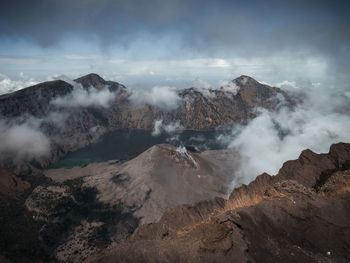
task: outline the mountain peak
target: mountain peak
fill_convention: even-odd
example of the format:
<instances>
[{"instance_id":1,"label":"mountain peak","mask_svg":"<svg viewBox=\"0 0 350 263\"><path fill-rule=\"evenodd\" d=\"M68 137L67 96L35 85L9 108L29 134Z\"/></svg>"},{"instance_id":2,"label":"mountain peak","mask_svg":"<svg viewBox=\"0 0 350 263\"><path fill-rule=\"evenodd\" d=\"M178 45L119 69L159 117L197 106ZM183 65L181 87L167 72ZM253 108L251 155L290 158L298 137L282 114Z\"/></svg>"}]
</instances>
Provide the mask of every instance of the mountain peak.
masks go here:
<instances>
[{"instance_id":1,"label":"mountain peak","mask_svg":"<svg viewBox=\"0 0 350 263\"><path fill-rule=\"evenodd\" d=\"M259 83L259 82L252 78L252 77L245 75L241 75L241 76L231 81L234 83L239 86L244 85L250 85L254 84L255 85Z\"/></svg>"},{"instance_id":2,"label":"mountain peak","mask_svg":"<svg viewBox=\"0 0 350 263\"><path fill-rule=\"evenodd\" d=\"M88 88L92 86L99 90L105 87L106 82L102 77L95 73L91 73L76 79L73 81L80 83L84 88Z\"/></svg>"}]
</instances>

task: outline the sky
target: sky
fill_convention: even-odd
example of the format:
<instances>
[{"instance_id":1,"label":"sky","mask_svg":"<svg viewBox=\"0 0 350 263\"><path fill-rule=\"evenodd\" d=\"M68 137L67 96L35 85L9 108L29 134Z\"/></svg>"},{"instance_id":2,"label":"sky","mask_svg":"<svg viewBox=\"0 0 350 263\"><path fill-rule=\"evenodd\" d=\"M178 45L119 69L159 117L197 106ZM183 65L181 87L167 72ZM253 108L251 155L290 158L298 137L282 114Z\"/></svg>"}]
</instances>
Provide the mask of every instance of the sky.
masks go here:
<instances>
[{"instance_id":1,"label":"sky","mask_svg":"<svg viewBox=\"0 0 350 263\"><path fill-rule=\"evenodd\" d=\"M175 1L159 0L140 1L132 0L41 0L22 1L16 0L6 1L2 0L0 11L0 81L13 88L63 75L73 78L93 72L97 73L106 78L137 87L151 87L155 85L168 85L183 87L200 83L208 83L214 86L223 80L232 79L241 75L248 75L267 83L274 84L286 82L309 83L322 83L328 85L342 85L347 89L350 61L350 2L341 0L296 0L290 1L274 0L260 1L238 0L234 1L180 0Z\"/></svg>"}]
</instances>

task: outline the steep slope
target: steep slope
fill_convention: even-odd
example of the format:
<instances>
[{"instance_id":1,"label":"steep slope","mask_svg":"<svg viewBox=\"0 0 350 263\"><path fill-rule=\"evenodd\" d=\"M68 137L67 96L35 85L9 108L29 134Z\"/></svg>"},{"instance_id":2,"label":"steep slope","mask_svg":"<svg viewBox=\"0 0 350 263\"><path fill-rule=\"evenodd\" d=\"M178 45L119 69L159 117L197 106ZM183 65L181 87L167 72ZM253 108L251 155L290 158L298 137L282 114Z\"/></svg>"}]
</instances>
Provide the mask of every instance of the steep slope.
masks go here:
<instances>
[{"instance_id":1,"label":"steep slope","mask_svg":"<svg viewBox=\"0 0 350 263\"><path fill-rule=\"evenodd\" d=\"M16 152L12 153L3 153L0 159L2 165L18 173L30 173L31 167L34 166L40 168L54 161L63 156L68 152L77 149L86 145L103 134L113 129L109 121L109 116L113 116L114 108L95 107L94 105L85 107L77 105L73 105L68 107L53 103L58 98L68 98L76 88L71 84L61 80L57 80L36 85L13 93L0 96L0 107L1 125L5 126L5 130L11 127L19 127L23 126L31 128L36 133L41 133L48 139L50 144L49 151L46 155L40 156L31 156L21 159L16 157ZM83 77L79 79L87 86L84 86L87 90L91 88L101 88L101 85L107 85L103 88L109 89L118 96L115 101L115 105L125 91L125 87L115 82L105 82L101 83L90 81L89 77ZM16 159L15 163L12 159Z\"/></svg>"},{"instance_id":2,"label":"steep slope","mask_svg":"<svg viewBox=\"0 0 350 263\"><path fill-rule=\"evenodd\" d=\"M120 93L124 93L126 88L125 86L117 82L104 80L102 77L94 73L89 74L81 77L74 80L76 82L80 84L85 88L87 89L92 87L98 90L102 90L106 87L111 91L117 91Z\"/></svg>"},{"instance_id":3,"label":"steep slope","mask_svg":"<svg viewBox=\"0 0 350 263\"><path fill-rule=\"evenodd\" d=\"M36 220L46 222L40 234L42 240L51 242L47 245L47 252L62 260L80 260L130 235L138 226L159 220L166 210L181 204L191 204L216 197L228 198L231 182L234 178L238 163L237 153L231 150L207 151L200 153L189 152L184 148L176 148L170 145L163 144L154 146L135 158L124 163L113 161L102 163L92 164L81 168L48 170L45 174L56 182L38 186L26 200L26 206ZM104 229L104 234L96 233L96 240L90 238L92 234ZM103 247L97 246L101 239L103 237Z\"/></svg>"},{"instance_id":4,"label":"steep slope","mask_svg":"<svg viewBox=\"0 0 350 263\"><path fill-rule=\"evenodd\" d=\"M20 193L24 191L29 188L29 183L26 182L17 177L16 175L6 169L0 168L0 197L1 195L10 196L14 196L18 193Z\"/></svg>"},{"instance_id":5,"label":"steep slope","mask_svg":"<svg viewBox=\"0 0 350 263\"><path fill-rule=\"evenodd\" d=\"M38 84L18 91L12 93L6 94L0 96L0 116L8 119L21 116L27 114L37 117L41 117L48 114L50 105L50 101L58 97L67 95L69 93L73 91L73 86L66 82L61 80L56 80Z\"/></svg>"},{"instance_id":6,"label":"steep slope","mask_svg":"<svg viewBox=\"0 0 350 263\"><path fill-rule=\"evenodd\" d=\"M82 84L83 87L86 88L93 87L99 90L103 89L107 83L106 82L103 78L96 74L92 73L89 74L73 80L76 82Z\"/></svg>"},{"instance_id":7,"label":"steep slope","mask_svg":"<svg viewBox=\"0 0 350 263\"><path fill-rule=\"evenodd\" d=\"M232 124L239 123L244 124L249 120L256 116L256 109L259 107L275 111L282 105L292 107L295 105L296 101L287 94L278 88L268 86L262 84L247 76L242 76L233 80L226 85L214 90L207 90L204 92L200 89L192 88L183 90L179 94L183 99L184 103L181 106L176 116L181 122L185 124L185 127L189 126L195 129L214 129L220 127L226 127Z\"/></svg>"},{"instance_id":8,"label":"steep slope","mask_svg":"<svg viewBox=\"0 0 350 263\"><path fill-rule=\"evenodd\" d=\"M201 202L192 206L180 206L168 211L158 223L142 226L127 240L117 245L108 251L105 256L97 256L90 261L97 262L152 262L156 261L165 262L260 262L263 258L264 262L349 262L350 226L350 144L340 144L332 145L328 154L315 154L308 150L303 152L297 160L286 162L276 176L261 175L254 181L247 186L243 186L233 191L228 200L218 199L211 201Z\"/></svg>"}]
</instances>

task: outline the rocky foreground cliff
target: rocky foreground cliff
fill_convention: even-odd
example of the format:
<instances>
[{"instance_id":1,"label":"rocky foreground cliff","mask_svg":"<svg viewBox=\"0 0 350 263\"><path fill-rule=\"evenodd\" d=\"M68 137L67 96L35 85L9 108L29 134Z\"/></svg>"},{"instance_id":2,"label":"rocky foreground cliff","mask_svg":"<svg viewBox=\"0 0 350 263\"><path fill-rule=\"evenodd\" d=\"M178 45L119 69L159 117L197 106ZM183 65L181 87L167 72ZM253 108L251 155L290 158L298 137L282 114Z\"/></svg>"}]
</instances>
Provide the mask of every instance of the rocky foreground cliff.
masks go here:
<instances>
[{"instance_id":1,"label":"rocky foreground cliff","mask_svg":"<svg viewBox=\"0 0 350 263\"><path fill-rule=\"evenodd\" d=\"M275 177L265 174L260 175L249 185L235 189L227 200L218 198L193 205L179 206L166 212L159 222L142 226L127 240L116 245L100 255L90 258L90 262L279 262L349 262L350 256L350 144L340 143L332 146L328 154L316 154L309 150L303 151L297 160L286 162Z\"/></svg>"},{"instance_id":2,"label":"rocky foreground cliff","mask_svg":"<svg viewBox=\"0 0 350 263\"><path fill-rule=\"evenodd\" d=\"M30 189L30 185L22 181L13 181L10 185L17 194L6 196L0 193L1 216L0 221L0 256L14 262L37 262L44 259L62 262L213 262L263 262L349 262L350 231L350 144L340 143L331 146L330 151L324 154L316 154L309 150L302 151L298 159L286 162L275 176L262 174L248 185L244 185L231 191L230 183L235 177L239 155L231 150L224 150L195 153L168 145L156 145L134 159L123 163L116 161L93 164L80 168L47 170L37 187Z\"/></svg>"}]
</instances>

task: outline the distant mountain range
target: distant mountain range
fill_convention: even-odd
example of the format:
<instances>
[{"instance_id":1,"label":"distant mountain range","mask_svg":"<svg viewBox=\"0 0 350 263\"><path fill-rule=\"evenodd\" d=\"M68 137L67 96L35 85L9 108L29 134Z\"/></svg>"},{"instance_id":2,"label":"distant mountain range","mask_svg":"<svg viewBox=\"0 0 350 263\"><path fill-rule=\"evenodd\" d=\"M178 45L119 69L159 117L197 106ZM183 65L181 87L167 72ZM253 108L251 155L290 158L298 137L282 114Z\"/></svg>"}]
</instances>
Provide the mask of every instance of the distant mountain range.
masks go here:
<instances>
[{"instance_id":1,"label":"distant mountain range","mask_svg":"<svg viewBox=\"0 0 350 263\"><path fill-rule=\"evenodd\" d=\"M224 129L230 127L234 124L244 124L256 116L256 109L260 107L270 110L275 110L283 104L293 108L297 100L280 89L262 84L247 76L242 76L217 89L208 89L196 87L173 91L178 100L176 107L169 109L158 106L140 102L132 102L133 91L116 82L106 81L96 74L89 74L72 81L56 80L42 83L8 94L0 96L0 116L11 125L19 125L34 120L38 123L35 129L43 133L48 139L50 146L47 154L27 159L20 166L17 158L16 169L20 172L30 169L27 164L40 168L62 157L67 153L87 145L97 138L106 133L114 130L129 129L138 129L153 130L156 120L161 120L164 125L178 123L183 129L192 130L203 130ZM12 160L13 156L9 155L2 163L8 166L13 166ZM101 99L108 99L109 96L110 102L100 105ZM77 84L81 85L82 89Z\"/></svg>"}]
</instances>

